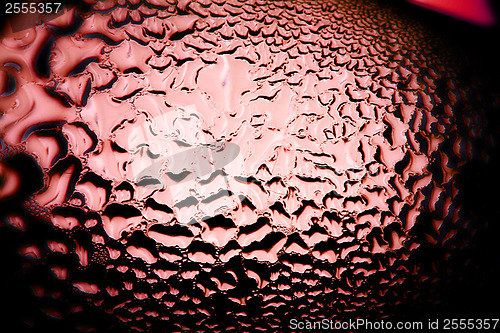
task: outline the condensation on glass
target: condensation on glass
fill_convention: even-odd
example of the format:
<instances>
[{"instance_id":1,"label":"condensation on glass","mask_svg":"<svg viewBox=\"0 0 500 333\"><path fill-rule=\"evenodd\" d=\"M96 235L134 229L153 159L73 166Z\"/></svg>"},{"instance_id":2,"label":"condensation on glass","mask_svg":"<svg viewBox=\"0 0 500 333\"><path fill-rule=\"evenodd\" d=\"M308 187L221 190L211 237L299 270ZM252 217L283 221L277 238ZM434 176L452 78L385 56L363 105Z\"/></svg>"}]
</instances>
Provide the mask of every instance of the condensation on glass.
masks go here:
<instances>
[{"instance_id":1,"label":"condensation on glass","mask_svg":"<svg viewBox=\"0 0 500 333\"><path fill-rule=\"evenodd\" d=\"M89 13L66 8L63 15L34 27L4 35L0 45L0 96L2 152L0 198L7 200L21 190L21 173L6 162L20 154L30 155L43 173L43 186L26 197L23 206L38 218L28 221L15 212L4 217L3 228L14 228L27 235L42 227L46 232L43 241L19 243L18 250L32 266L42 266L52 278L67 286L63 293L82 296L75 305L66 299L67 308L48 306L41 310L55 318L82 311L82 306L96 306L132 328L141 331L156 326L174 329L275 329L282 326L287 314L306 314L311 318L341 318L362 308L383 311L383 296L404 288L405 279L427 279L409 260L422 243L443 245L457 232L456 173L472 152L467 137L458 133L454 113L466 96L445 58L440 56L423 28L367 1L193 1L153 0L146 1L86 1L93 6ZM35 283L33 291L40 298L51 291ZM395 302L415 295L407 289Z\"/></svg>"}]
</instances>

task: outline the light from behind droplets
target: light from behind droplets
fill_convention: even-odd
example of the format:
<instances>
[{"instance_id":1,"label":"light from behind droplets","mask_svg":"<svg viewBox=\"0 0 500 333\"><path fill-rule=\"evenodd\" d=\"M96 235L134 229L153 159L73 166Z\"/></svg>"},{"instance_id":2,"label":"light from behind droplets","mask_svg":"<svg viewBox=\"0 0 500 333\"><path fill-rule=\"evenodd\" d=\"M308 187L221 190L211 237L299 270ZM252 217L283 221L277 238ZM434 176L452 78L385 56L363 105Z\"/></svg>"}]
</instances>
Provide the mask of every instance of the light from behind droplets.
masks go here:
<instances>
[{"instance_id":1,"label":"light from behind droplets","mask_svg":"<svg viewBox=\"0 0 500 333\"><path fill-rule=\"evenodd\" d=\"M459 132L457 113L469 94L456 79L451 62L437 55L437 48L420 25L367 1L152 1L147 2L97 1L89 13L78 12L83 22L75 33L63 34L76 17L72 9L49 23L4 36L0 45L0 93L2 158L9 158L24 150L43 171L43 186L26 197L25 208L42 221L35 227L20 215L9 216L9 225L26 235L26 242L17 251L32 258L28 267L45 267L58 287L34 286L38 294L50 293L50 288L61 288L60 306L49 306L46 315L74 320L77 327L88 327L78 320L82 307L111 315L109 327L125 327L135 330L275 330L301 315L340 320L362 309L384 316L384 307L418 297L418 292L405 287L429 277L411 260L421 245L442 246L462 228L454 183L461 166L473 155L469 137ZM0 176L11 175L0 187L0 198L13 196L21 188L14 169L0 163ZM32 230L43 230L43 241L30 242ZM467 123L474 129L476 119L470 118Z\"/></svg>"}]
</instances>

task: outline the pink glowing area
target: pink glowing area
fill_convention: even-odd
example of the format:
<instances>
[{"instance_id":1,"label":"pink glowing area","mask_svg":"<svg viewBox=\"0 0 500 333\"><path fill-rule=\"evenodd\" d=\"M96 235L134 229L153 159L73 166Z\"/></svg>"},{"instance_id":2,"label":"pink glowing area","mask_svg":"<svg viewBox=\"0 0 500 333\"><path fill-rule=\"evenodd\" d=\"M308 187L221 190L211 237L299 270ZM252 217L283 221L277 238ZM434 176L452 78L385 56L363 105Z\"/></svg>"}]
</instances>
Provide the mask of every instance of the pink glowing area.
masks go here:
<instances>
[{"instance_id":1,"label":"pink glowing area","mask_svg":"<svg viewBox=\"0 0 500 333\"><path fill-rule=\"evenodd\" d=\"M28 129L42 122L65 121L61 129L72 153L79 157L92 173L117 185L124 182L134 184L134 195L108 197L104 188L83 179L74 188L84 196L84 208L101 213L113 204L126 204L137 209L137 215L129 217L102 215L102 225L108 237L120 240L124 232L142 231L160 244L185 248L196 238L221 248L234 239L242 246L260 243L269 233L276 232L284 236L297 232L302 233L317 225L324 232L300 236L309 248L341 234L339 222L326 217L325 212L336 212L340 217L358 216L359 233L366 236L373 228L396 223L402 204L418 207L418 190L429 184L431 178L426 169L429 155L436 150L442 140L439 134L429 133L427 151L423 152L414 149L418 144L412 133L420 128L428 131L437 120L428 110L432 108L432 95L418 93L421 88L410 68L399 70L409 82L410 90L392 95L389 88L371 81L367 70L358 73L345 67L321 66L311 52L295 58L286 53L275 53L263 42L248 45L237 39L221 44L219 53L235 50L229 54L207 53L208 60L185 45L204 48L204 39L186 38L189 42L149 40L151 47L144 47L132 39L126 39L127 33L139 36L144 27L158 34L167 27L170 34L179 33L201 24L217 24L215 19L200 20L194 15L168 18L161 21L149 20L141 26L125 26L117 31L104 28L113 16L93 15L86 19L80 30L82 34L101 33L122 43L111 49L100 39L83 40L72 36L58 38L54 44L51 69L57 83L56 92L63 93L76 103L72 107L63 106L38 85L26 81L10 99L12 104L0 122L7 143L14 145L23 143L42 168L50 169L59 150L57 139L34 132L27 135ZM64 204L75 167L71 166L47 177L44 189L35 195L36 202L48 208ZM244 257L276 263L287 238L282 238L273 245L242 253ZM171 236L150 230L152 225L189 224L195 222L201 224L186 227L190 236ZM375 241L367 249L376 252L400 248L404 236L394 231L392 245L382 247ZM232 227L211 227L202 221L221 213L234 223ZM76 218L52 215L53 225L69 230L79 225ZM156 261L148 250L132 246L127 248L127 254L151 263ZM29 64L29 51L13 47L5 62L22 61ZM172 213L162 213L142 205L148 198L173 209ZM327 249L310 253L318 259L334 262L339 254ZM269 221L252 233L236 232L240 228L256 223L260 215ZM216 148L209 149L211 143L232 144L234 149L225 155L216 154ZM100 140L91 153L92 139L79 123L84 123ZM81 74L68 76L76 66L92 59ZM190 260L215 262L215 258L192 254ZM400 175L395 172L395 165L406 157L408 161ZM410 176L419 177L412 189L404 187ZM402 102L399 116L394 115L394 100ZM190 59L179 66L169 65L173 59ZM255 208L246 209L239 198L248 199ZM359 51L362 57L369 57L369 45ZM418 95L425 108L418 109L414 106ZM283 206L282 212L269 208L278 202ZM341 252L343 257L360 246L354 246ZM138 68L141 73L122 74L131 68ZM273 72L268 69L269 64L284 71ZM34 28L32 34L43 34L44 29ZM153 51L162 47L164 51L160 57ZM399 200L390 204L388 199L398 195ZM414 223L410 218L405 229L409 230ZM381 213L389 211L391 215L381 219ZM262 23L253 29L267 29ZM444 166L447 178L453 174ZM292 245L286 249L301 252ZM155 69L160 65L166 65L164 70ZM103 90L112 80L117 82ZM24 94L22 101L14 98Z\"/></svg>"},{"instance_id":2,"label":"pink glowing area","mask_svg":"<svg viewBox=\"0 0 500 333\"><path fill-rule=\"evenodd\" d=\"M73 269L55 265L50 270L57 280L67 281L71 289L99 301L103 310L133 324L165 319L196 312L200 327L211 320L205 301L222 294L234 306L243 307L260 295L270 309L314 291L312 295L353 296L343 306L351 312L368 300L370 291L361 292L356 289L380 274L380 284L388 288L404 283L404 278L386 271L404 263L420 245L413 235L421 215L432 211L432 230L425 236L429 243L445 242L455 231L441 235L443 221L457 213L454 162L463 158L465 139L453 132L453 107L463 94L446 68L426 47L421 48L422 34L407 31L406 23L372 4L265 2L256 4L236 1L151 1L130 6L124 1L94 1L93 11L78 14L70 9L49 23L5 35L0 43L1 135L4 143L30 154L43 173L43 187L30 197L30 208L57 233L67 235L68 240L47 239L47 252L74 257ZM0 198L14 195L20 185L16 171L0 163ZM103 267L113 282L84 281L82 273L96 266ZM58 35L52 31L70 27L79 14L83 23L72 33ZM23 255L41 258L43 251L31 244L21 249ZM37 67L49 44L46 75ZM365 8L381 13L377 20L394 22L390 28L377 22ZM439 95L437 85L443 81L448 89L446 99ZM22 220L13 215L9 220L13 227L22 228ZM355 21L343 21L350 11L360 12Z\"/></svg>"},{"instance_id":3,"label":"pink glowing area","mask_svg":"<svg viewBox=\"0 0 500 333\"><path fill-rule=\"evenodd\" d=\"M493 9L491 7L489 0L406 0L410 2L442 13L480 26L492 26L496 20Z\"/></svg>"}]
</instances>

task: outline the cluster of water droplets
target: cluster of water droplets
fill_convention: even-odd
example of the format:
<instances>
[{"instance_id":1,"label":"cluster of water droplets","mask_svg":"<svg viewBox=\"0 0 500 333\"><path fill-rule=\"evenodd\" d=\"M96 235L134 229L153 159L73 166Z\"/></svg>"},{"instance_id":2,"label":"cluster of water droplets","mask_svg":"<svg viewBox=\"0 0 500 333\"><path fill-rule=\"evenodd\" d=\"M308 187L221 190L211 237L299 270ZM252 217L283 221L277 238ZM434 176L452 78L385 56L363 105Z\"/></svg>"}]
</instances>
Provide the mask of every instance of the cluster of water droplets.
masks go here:
<instances>
[{"instance_id":1,"label":"cluster of water droplets","mask_svg":"<svg viewBox=\"0 0 500 333\"><path fill-rule=\"evenodd\" d=\"M382 305L418 295L405 287L405 282L428 279L410 259L422 244L443 245L455 235L459 209L454 200L458 191L454 184L456 171L471 152L469 141L457 131L454 111L466 95L419 27L367 1L188 1L153 0L147 1L96 1L86 13L71 9L52 21L3 37L1 45L1 87L2 174L8 175L0 191L2 198L13 196L22 186L18 171L5 163L21 152L31 155L43 173L43 186L25 199L25 205L42 223L12 212L5 221L27 236L19 250L33 266L44 266L65 292L83 296L68 307L56 305L40 309L53 318L74 318L90 302L134 329L145 330L153 327L203 329L277 329L288 322L286 318L307 314L309 319L342 318L360 311L383 313ZM48 297L52 288L34 284L33 289L39 297ZM43 240L29 234L43 228ZM470 120L470 132L476 127L474 119Z\"/></svg>"}]
</instances>

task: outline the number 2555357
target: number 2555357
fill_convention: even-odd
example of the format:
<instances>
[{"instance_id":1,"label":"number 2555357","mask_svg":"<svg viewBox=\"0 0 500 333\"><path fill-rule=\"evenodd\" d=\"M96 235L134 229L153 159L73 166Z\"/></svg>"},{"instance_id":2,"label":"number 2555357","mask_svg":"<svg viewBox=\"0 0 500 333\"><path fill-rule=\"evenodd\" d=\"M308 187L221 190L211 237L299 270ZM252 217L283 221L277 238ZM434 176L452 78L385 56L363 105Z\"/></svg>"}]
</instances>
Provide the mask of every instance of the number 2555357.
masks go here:
<instances>
[{"instance_id":1,"label":"number 2555357","mask_svg":"<svg viewBox=\"0 0 500 333\"><path fill-rule=\"evenodd\" d=\"M10 14L17 14L21 13L25 14L29 13L33 14L37 13L44 14L56 13L60 10L62 3L52 3L48 2L46 3L5 3L5 13Z\"/></svg>"}]
</instances>

